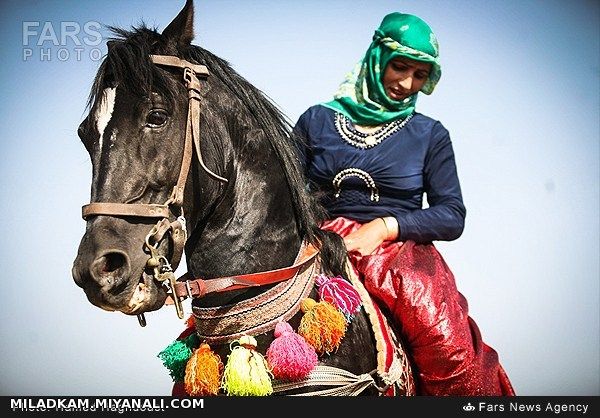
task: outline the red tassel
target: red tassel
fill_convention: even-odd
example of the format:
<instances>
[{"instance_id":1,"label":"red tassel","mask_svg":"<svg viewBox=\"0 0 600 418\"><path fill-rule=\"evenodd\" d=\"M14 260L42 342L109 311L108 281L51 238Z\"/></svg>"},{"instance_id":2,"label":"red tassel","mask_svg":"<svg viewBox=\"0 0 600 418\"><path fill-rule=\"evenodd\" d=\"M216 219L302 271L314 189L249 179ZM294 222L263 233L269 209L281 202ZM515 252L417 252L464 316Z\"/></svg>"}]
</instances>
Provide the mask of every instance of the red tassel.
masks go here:
<instances>
[{"instance_id":1,"label":"red tassel","mask_svg":"<svg viewBox=\"0 0 600 418\"><path fill-rule=\"evenodd\" d=\"M293 331L292 327L286 322L280 322L276 325L274 333L275 338L267 350L266 356L275 378L285 380L297 380L305 378L314 368L318 361L318 357L313 347L301 336Z\"/></svg>"},{"instance_id":2,"label":"red tassel","mask_svg":"<svg viewBox=\"0 0 600 418\"><path fill-rule=\"evenodd\" d=\"M360 296L355 288L347 281L340 276L333 277L329 277L323 274L316 275L315 281L318 288L318 292L320 300L329 302L340 310L349 321L359 310L362 303Z\"/></svg>"},{"instance_id":3,"label":"red tassel","mask_svg":"<svg viewBox=\"0 0 600 418\"><path fill-rule=\"evenodd\" d=\"M190 315L186 321L186 328L191 328L195 329L195 319L194 315Z\"/></svg>"}]
</instances>

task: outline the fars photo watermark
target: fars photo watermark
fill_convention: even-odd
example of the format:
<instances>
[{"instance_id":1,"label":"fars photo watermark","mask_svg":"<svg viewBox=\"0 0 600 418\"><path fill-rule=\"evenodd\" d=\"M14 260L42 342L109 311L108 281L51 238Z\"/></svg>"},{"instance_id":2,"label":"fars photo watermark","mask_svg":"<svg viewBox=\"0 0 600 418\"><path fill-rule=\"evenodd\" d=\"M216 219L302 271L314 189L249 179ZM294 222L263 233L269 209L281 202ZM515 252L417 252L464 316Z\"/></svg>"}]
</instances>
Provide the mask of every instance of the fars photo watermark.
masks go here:
<instances>
[{"instance_id":1,"label":"fars photo watermark","mask_svg":"<svg viewBox=\"0 0 600 418\"><path fill-rule=\"evenodd\" d=\"M102 59L103 54L99 46L102 42L101 23L94 21L89 21L82 23L70 21L53 22L49 21L22 21L22 61L35 61L39 62L52 61L66 61L73 60L80 61L85 60L98 61Z\"/></svg>"}]
</instances>

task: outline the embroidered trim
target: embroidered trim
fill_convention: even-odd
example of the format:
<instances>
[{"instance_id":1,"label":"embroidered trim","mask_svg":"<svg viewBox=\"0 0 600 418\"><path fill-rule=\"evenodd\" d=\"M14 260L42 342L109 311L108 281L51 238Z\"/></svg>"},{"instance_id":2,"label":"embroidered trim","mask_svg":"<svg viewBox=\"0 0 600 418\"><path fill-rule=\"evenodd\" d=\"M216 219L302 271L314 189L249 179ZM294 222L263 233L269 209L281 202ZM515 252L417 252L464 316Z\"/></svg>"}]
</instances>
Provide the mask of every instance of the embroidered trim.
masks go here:
<instances>
[{"instance_id":1,"label":"embroidered trim","mask_svg":"<svg viewBox=\"0 0 600 418\"><path fill-rule=\"evenodd\" d=\"M350 120L343 114L336 112L334 121L335 127L337 131L344 141L353 146L360 149L369 149L379 144L384 140L403 128L408 122L412 118L413 114L409 115L405 119L393 121L384 125L373 133L364 133L356 130L352 125Z\"/></svg>"},{"instance_id":2,"label":"embroidered trim","mask_svg":"<svg viewBox=\"0 0 600 418\"><path fill-rule=\"evenodd\" d=\"M356 375L343 369L331 366L317 365L310 373L308 377L302 380L296 381L276 381L272 384L274 393L311 386L335 386L333 388L310 392L288 395L291 396L356 396L372 385L377 385L372 375L375 371L358 375Z\"/></svg>"},{"instance_id":3,"label":"embroidered trim","mask_svg":"<svg viewBox=\"0 0 600 418\"><path fill-rule=\"evenodd\" d=\"M390 388L386 394L390 395L394 394L394 387L399 389L400 393L409 396L416 395L416 390L414 380L410 363L401 343L391 330L386 318L381 313L372 300L368 292L359 278L353 266L347 260L349 276L351 282L363 300L363 306L371 322L376 341L377 355L377 373ZM384 333L391 337L392 350L391 354L386 343ZM388 356L392 355L391 364L388 362Z\"/></svg>"},{"instance_id":4,"label":"embroidered trim","mask_svg":"<svg viewBox=\"0 0 600 418\"><path fill-rule=\"evenodd\" d=\"M370 174L363 170L356 168L348 168L339 172L334 178L332 182L335 190L335 199L339 198L341 191L341 182L349 177L357 177L364 181L367 185L371 192L370 200L375 202L379 202L379 192L373 179Z\"/></svg>"},{"instance_id":5,"label":"embroidered trim","mask_svg":"<svg viewBox=\"0 0 600 418\"><path fill-rule=\"evenodd\" d=\"M368 373L357 375L336 367L320 365L316 365L306 378L299 380L273 380L271 385L267 386L268 391L264 393L230 393L230 389L224 389L230 394L271 394L308 386L332 386L332 388L291 396L323 396L327 395L348 396L354 396L361 393L370 386L375 386L379 391L381 395L394 395L398 393L408 396L415 395L415 390L410 365L401 345L397 341L386 320L372 300L350 264L349 273L353 288L361 297L363 306L371 323L376 342L377 357L377 368ZM177 341L173 343L159 355L175 381L177 386L186 385L187 392L188 378L187 364L185 368L185 376L178 376L182 372L179 355L180 347L175 348L177 343L184 341L191 335L201 338L206 350L200 356L211 352L206 342L211 342L210 338L198 334L198 314L194 312L194 326L188 321L189 327L179 336ZM301 280L302 285L310 283L309 292L317 281L314 277L315 272L320 262L316 261L305 268L302 272L295 276L293 280ZM246 335L237 341L246 350L252 350L256 348L256 342L253 338ZM259 297L254 297L253 302L258 301L264 305L268 305L272 300ZM242 342L242 338L250 338L254 342L252 347L246 347ZM262 324L250 329L260 333L266 324ZM374 375L378 375L385 387L378 387ZM188 342L182 342L188 349L189 354L195 349L195 345L190 347ZM234 380L216 375L216 379L226 379L227 384L233 384ZM185 363L189 362L196 353L192 357L186 356ZM208 311L212 309L196 308L201 311ZM232 334L228 336L217 336L233 338L236 334ZM265 360L262 355L257 354L258 358ZM240 309L235 315L239 315L243 313ZM192 390L206 390L201 387ZM212 389L215 395L219 389ZM193 375L190 382L195 382ZM225 307L218 307L211 310L220 309ZM213 338L214 342L221 338ZM225 373L227 375L228 362ZM275 319L278 323L280 317ZM249 360L243 359L243 363ZM295 310L291 309L293 315ZM230 366L235 370L235 366Z\"/></svg>"},{"instance_id":6,"label":"embroidered trim","mask_svg":"<svg viewBox=\"0 0 600 418\"><path fill-rule=\"evenodd\" d=\"M301 300L309 295L314 286L315 273L320 264L316 259L297 273L292 279L278 284L264 293L253 298L238 303L208 308L192 307L197 333L200 339L210 344L218 344L231 342L246 334L251 335L257 335L273 330L279 321L288 321L299 311Z\"/></svg>"}]
</instances>

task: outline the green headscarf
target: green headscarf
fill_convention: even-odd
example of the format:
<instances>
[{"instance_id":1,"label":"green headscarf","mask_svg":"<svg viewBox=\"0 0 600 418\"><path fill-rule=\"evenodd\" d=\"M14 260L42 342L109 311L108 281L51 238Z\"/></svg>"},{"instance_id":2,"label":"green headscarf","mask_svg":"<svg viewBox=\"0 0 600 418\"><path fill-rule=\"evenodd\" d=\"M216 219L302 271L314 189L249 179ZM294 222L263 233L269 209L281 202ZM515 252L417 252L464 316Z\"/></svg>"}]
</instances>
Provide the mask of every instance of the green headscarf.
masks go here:
<instances>
[{"instance_id":1,"label":"green headscarf","mask_svg":"<svg viewBox=\"0 0 600 418\"><path fill-rule=\"evenodd\" d=\"M395 12L385 16L379 27L375 32L373 40L364 57L346 77L334 96L334 100L323 104L325 106L340 112L347 116L355 123L363 125L378 125L407 117L414 112L418 92L401 101L396 101L389 98L386 93L382 81L383 73L389 61L396 57L400 56L432 64L428 79L420 90L427 95L432 93L441 76L441 68L439 62L439 52L437 39L429 26L417 16Z\"/></svg>"}]
</instances>

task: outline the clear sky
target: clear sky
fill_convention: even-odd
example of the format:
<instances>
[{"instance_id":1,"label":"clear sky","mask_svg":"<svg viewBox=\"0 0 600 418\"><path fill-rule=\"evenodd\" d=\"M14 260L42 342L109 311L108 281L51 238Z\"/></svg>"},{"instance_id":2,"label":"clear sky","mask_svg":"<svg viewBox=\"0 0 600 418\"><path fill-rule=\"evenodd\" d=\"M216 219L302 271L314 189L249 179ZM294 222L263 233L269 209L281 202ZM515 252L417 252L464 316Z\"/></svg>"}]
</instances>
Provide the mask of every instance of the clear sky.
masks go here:
<instances>
[{"instance_id":1,"label":"clear sky","mask_svg":"<svg viewBox=\"0 0 600 418\"><path fill-rule=\"evenodd\" d=\"M473 0L364 1L196 0L195 42L229 61L237 71L271 97L294 122L309 105L330 99L343 77L366 50L374 30L385 14L394 11L416 14L428 22L439 38L443 76L433 95L419 97L417 110L441 121L451 133L467 212L465 233L457 241L437 244L453 272L487 343L496 349L519 395L600 395L599 370L599 187L600 5L599 1ZM148 314L148 327L139 328L136 318L102 311L92 306L72 280L70 270L85 226L79 210L89 199L91 164L76 134L100 55L105 53L106 31L95 23L128 27L143 21L162 30L182 7L185 1L0 1L0 92L0 156L2 232L0 257L3 274L0 308L0 395L169 395L172 381L156 355L184 329L171 308Z\"/></svg>"}]
</instances>

